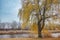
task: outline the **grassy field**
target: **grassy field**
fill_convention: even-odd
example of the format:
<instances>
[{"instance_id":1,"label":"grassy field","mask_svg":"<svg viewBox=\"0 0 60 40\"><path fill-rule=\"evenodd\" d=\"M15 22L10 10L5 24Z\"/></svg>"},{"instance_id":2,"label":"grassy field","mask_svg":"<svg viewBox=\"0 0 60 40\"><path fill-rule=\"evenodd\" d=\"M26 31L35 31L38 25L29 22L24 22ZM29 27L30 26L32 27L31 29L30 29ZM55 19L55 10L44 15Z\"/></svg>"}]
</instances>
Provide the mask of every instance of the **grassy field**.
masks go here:
<instances>
[{"instance_id":1,"label":"grassy field","mask_svg":"<svg viewBox=\"0 0 60 40\"><path fill-rule=\"evenodd\" d=\"M0 40L60 40L60 38L0 38Z\"/></svg>"}]
</instances>

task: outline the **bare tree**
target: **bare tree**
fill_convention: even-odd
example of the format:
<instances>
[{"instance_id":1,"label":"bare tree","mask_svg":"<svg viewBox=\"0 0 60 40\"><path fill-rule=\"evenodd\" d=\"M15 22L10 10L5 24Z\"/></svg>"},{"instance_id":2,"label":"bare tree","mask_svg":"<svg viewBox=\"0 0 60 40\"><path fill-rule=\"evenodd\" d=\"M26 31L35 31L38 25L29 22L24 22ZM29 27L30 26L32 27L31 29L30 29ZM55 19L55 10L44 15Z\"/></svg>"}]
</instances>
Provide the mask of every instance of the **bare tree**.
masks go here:
<instances>
[{"instance_id":1,"label":"bare tree","mask_svg":"<svg viewBox=\"0 0 60 40\"><path fill-rule=\"evenodd\" d=\"M11 23L12 29L17 29L17 23L18 22L14 21Z\"/></svg>"}]
</instances>

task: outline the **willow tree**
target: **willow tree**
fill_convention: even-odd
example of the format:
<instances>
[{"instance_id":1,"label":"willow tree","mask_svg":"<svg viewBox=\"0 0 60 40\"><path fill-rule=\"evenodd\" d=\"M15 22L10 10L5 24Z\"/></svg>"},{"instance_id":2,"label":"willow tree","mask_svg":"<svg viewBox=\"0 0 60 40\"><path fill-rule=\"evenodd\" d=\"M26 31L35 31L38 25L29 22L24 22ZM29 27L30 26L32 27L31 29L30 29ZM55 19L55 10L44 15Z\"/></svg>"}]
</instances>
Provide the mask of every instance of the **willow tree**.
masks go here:
<instances>
[{"instance_id":1,"label":"willow tree","mask_svg":"<svg viewBox=\"0 0 60 40\"><path fill-rule=\"evenodd\" d=\"M45 25L45 19L49 18L49 17L52 17L56 15L46 15L50 13L47 13L49 10L51 10L51 7L53 3L54 5L57 5L57 3L58 1L57 0L22 0L22 9L20 9L18 15L19 15L19 18L21 22L21 26L23 30L25 27L27 27L27 26L30 27L31 30L37 32L38 33L38 37L42 37L41 32L42 32L42 30L44 28L44 25ZM46 14L47 13L47 14Z\"/></svg>"}]
</instances>

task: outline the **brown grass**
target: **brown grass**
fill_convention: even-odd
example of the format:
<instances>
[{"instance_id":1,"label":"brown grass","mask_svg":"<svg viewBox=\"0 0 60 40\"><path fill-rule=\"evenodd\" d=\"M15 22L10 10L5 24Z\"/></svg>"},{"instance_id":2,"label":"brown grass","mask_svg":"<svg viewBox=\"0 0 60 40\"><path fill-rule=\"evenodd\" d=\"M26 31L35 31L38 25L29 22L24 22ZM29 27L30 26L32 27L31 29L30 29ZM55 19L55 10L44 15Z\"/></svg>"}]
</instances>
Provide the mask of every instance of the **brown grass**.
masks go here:
<instances>
[{"instance_id":1,"label":"brown grass","mask_svg":"<svg viewBox=\"0 0 60 40\"><path fill-rule=\"evenodd\" d=\"M60 40L60 38L0 38L0 40Z\"/></svg>"}]
</instances>

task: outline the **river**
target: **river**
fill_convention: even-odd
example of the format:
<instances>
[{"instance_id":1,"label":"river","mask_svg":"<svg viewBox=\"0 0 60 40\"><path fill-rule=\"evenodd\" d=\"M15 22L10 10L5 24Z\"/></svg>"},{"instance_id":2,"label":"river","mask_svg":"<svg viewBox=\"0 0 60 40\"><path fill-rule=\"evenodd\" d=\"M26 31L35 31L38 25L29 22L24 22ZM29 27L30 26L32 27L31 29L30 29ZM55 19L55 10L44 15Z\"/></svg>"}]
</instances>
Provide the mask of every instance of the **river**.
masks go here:
<instances>
[{"instance_id":1,"label":"river","mask_svg":"<svg viewBox=\"0 0 60 40\"><path fill-rule=\"evenodd\" d=\"M19 34L9 35L5 34L7 35L0 35L0 38L14 38L25 37L29 37L31 35L29 34Z\"/></svg>"},{"instance_id":2,"label":"river","mask_svg":"<svg viewBox=\"0 0 60 40\"><path fill-rule=\"evenodd\" d=\"M0 35L0 38L14 38L25 37L31 37L29 36L35 37L35 36L38 37L35 35L33 36L33 34L17 34L9 35L5 34L7 35ZM56 37L60 36L60 33L52 33L51 36L56 38Z\"/></svg>"}]
</instances>

